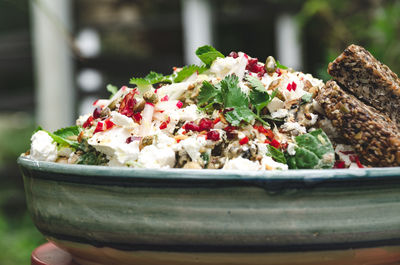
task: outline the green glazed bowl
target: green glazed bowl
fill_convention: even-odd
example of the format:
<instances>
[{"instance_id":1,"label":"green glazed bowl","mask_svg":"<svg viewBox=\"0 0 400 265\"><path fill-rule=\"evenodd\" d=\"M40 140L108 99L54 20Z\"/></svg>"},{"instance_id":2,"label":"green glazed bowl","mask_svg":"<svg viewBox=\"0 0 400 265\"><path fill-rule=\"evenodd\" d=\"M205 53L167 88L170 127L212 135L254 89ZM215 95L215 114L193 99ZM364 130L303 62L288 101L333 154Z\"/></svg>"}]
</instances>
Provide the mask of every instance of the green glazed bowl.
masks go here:
<instances>
[{"instance_id":1,"label":"green glazed bowl","mask_svg":"<svg viewBox=\"0 0 400 265\"><path fill-rule=\"evenodd\" d=\"M62 164L35 161L21 156L18 161L23 176L28 208L36 227L51 241L71 253L78 263L91 265L98 264L158 264L162 265L219 264L235 265L266 264L387 264L400 262L400 168L341 169L323 170L265 171L260 172L238 171L168 169L138 169Z\"/></svg>"}]
</instances>

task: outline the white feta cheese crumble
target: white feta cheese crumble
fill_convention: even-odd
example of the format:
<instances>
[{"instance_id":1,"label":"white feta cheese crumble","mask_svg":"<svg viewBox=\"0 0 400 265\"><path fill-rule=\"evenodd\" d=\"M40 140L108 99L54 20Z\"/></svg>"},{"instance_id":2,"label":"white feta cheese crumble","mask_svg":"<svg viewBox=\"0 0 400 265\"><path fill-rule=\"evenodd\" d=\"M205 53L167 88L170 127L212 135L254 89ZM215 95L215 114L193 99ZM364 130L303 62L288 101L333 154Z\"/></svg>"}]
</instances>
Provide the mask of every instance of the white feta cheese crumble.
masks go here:
<instances>
[{"instance_id":1,"label":"white feta cheese crumble","mask_svg":"<svg viewBox=\"0 0 400 265\"><path fill-rule=\"evenodd\" d=\"M288 154L292 156L294 156L296 153L295 149L297 146L296 144L292 143L288 143L287 150Z\"/></svg>"},{"instance_id":2,"label":"white feta cheese crumble","mask_svg":"<svg viewBox=\"0 0 400 265\"><path fill-rule=\"evenodd\" d=\"M271 113L271 116L273 119L278 118L285 118L288 114L288 110L286 109L280 109L276 111Z\"/></svg>"},{"instance_id":3,"label":"white feta cheese crumble","mask_svg":"<svg viewBox=\"0 0 400 265\"><path fill-rule=\"evenodd\" d=\"M248 60L247 59L244 55L244 54L240 52L238 53L239 57L237 58L230 57L220 58L215 59L210 68L210 72L214 74L218 78L222 79L227 76L231 74L235 74L239 79L240 80L243 78Z\"/></svg>"},{"instance_id":4,"label":"white feta cheese crumble","mask_svg":"<svg viewBox=\"0 0 400 265\"><path fill-rule=\"evenodd\" d=\"M186 152L194 162L198 162L200 158L201 152L200 154L200 149L205 146L206 146L207 142L207 140L203 137L199 137L193 136L195 137L190 137L186 139L179 142L179 144Z\"/></svg>"},{"instance_id":5,"label":"white feta cheese crumble","mask_svg":"<svg viewBox=\"0 0 400 265\"><path fill-rule=\"evenodd\" d=\"M157 147L153 145L148 145L150 146L145 146L140 152L138 160L138 162L146 168L170 168L174 167L175 163L175 153L173 149L168 147L158 148Z\"/></svg>"},{"instance_id":6,"label":"white feta cheese crumble","mask_svg":"<svg viewBox=\"0 0 400 265\"><path fill-rule=\"evenodd\" d=\"M281 109L284 109L284 102L278 98L276 97L275 96L267 106L268 109L270 113L273 113Z\"/></svg>"},{"instance_id":7,"label":"white feta cheese crumble","mask_svg":"<svg viewBox=\"0 0 400 265\"><path fill-rule=\"evenodd\" d=\"M49 135L48 133L42 130L39 131L32 135L31 140L30 158L35 160L42 161L47 161L52 162L56 161L57 157L57 145Z\"/></svg>"},{"instance_id":8,"label":"white feta cheese crumble","mask_svg":"<svg viewBox=\"0 0 400 265\"><path fill-rule=\"evenodd\" d=\"M115 124L119 126L127 128L131 128L138 127L139 125L133 121L133 119L119 113L120 112L112 111L110 115L111 115L111 121Z\"/></svg>"},{"instance_id":9,"label":"white feta cheese crumble","mask_svg":"<svg viewBox=\"0 0 400 265\"><path fill-rule=\"evenodd\" d=\"M271 157L267 156L263 156L262 160L261 161L262 169L271 170L278 170L276 169L284 170L288 170L288 165L274 161Z\"/></svg>"},{"instance_id":10,"label":"white feta cheese crumble","mask_svg":"<svg viewBox=\"0 0 400 265\"><path fill-rule=\"evenodd\" d=\"M137 140L126 144L126 139L132 135L129 129L121 127L114 127L112 129L94 134L87 142L94 147L98 151L106 154L108 159L111 160L116 159L122 166L128 162L137 160L139 152L139 141Z\"/></svg>"},{"instance_id":11,"label":"white feta cheese crumble","mask_svg":"<svg viewBox=\"0 0 400 265\"><path fill-rule=\"evenodd\" d=\"M255 171L260 169L260 165L258 162L254 162L248 159L246 159L242 157L238 157L227 161L222 169L227 170L251 170Z\"/></svg>"},{"instance_id":12,"label":"white feta cheese crumble","mask_svg":"<svg viewBox=\"0 0 400 265\"><path fill-rule=\"evenodd\" d=\"M287 132L293 132L295 134L305 134L307 132L305 127L300 125L298 122L287 122L282 125L282 129L286 131Z\"/></svg>"}]
</instances>

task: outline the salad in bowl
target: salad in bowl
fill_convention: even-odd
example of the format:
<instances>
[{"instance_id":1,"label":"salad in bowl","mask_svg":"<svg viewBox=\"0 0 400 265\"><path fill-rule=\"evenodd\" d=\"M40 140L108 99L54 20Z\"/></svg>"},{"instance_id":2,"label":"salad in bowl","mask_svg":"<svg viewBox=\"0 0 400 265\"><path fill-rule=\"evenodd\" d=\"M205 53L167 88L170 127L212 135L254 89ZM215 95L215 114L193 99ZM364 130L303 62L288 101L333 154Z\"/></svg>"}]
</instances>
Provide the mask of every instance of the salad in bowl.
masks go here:
<instances>
[{"instance_id":1,"label":"salad in bowl","mask_svg":"<svg viewBox=\"0 0 400 265\"><path fill-rule=\"evenodd\" d=\"M131 78L129 86L116 87L108 84L107 88L112 94L110 98L96 100L93 104L93 112L79 117L75 126L61 129L55 132L49 132L40 128L33 134L31 148L25 155L35 160L74 164L81 164L139 168L174 168L197 169L249 170L327 169L332 168L359 168L376 165L387 156L391 157L382 166L397 166L400 162L399 133L395 122L350 94L338 103L335 92L347 96L334 81L325 83L309 74L298 72L282 65L271 56L263 63L243 52L231 52L227 57L209 45L197 49L196 54L204 64L173 68L172 74L167 75L151 72L143 78ZM385 150L385 154L369 146L368 136L373 137L377 130L370 126L377 126L379 135L389 135L395 144L380 141L381 148ZM366 117L373 123L364 126ZM385 145L392 146L389 151ZM359 134L365 131L365 136Z\"/></svg>"}]
</instances>

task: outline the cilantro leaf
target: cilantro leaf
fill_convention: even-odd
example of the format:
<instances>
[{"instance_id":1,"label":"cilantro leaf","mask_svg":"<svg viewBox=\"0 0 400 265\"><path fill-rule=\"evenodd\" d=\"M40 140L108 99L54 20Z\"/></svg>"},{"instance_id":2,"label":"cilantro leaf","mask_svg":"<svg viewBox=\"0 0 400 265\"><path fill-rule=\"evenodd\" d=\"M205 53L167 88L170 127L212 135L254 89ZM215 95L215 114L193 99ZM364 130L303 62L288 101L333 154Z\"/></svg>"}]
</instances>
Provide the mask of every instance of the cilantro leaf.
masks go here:
<instances>
[{"instance_id":1,"label":"cilantro leaf","mask_svg":"<svg viewBox=\"0 0 400 265\"><path fill-rule=\"evenodd\" d=\"M250 122L255 119L255 114L246 106L242 106L240 107L236 107L232 110L225 113L225 118L228 122L234 126L236 126L240 125L240 122L243 121Z\"/></svg>"},{"instance_id":2,"label":"cilantro leaf","mask_svg":"<svg viewBox=\"0 0 400 265\"><path fill-rule=\"evenodd\" d=\"M198 105L203 105L206 103L210 104L215 103L223 103L222 95L221 90L219 87L213 85L207 81L203 81L203 86L200 88L200 92L198 96Z\"/></svg>"},{"instance_id":3,"label":"cilantro leaf","mask_svg":"<svg viewBox=\"0 0 400 265\"><path fill-rule=\"evenodd\" d=\"M223 101L225 108L231 108L244 107L248 108L249 102L249 100L246 94L244 94L238 84L239 84L239 80L237 76L232 74L225 77L220 83L223 100Z\"/></svg>"},{"instance_id":4,"label":"cilantro leaf","mask_svg":"<svg viewBox=\"0 0 400 265\"><path fill-rule=\"evenodd\" d=\"M214 47L207 45L199 47L196 51L196 54L201 61L209 68L214 60L219 57L224 58L225 56L214 48Z\"/></svg>"},{"instance_id":5,"label":"cilantro leaf","mask_svg":"<svg viewBox=\"0 0 400 265\"><path fill-rule=\"evenodd\" d=\"M271 157L277 162L284 164L288 163L287 162L284 153L280 150L270 145L268 145L268 149L269 153L267 155Z\"/></svg>"},{"instance_id":6,"label":"cilantro leaf","mask_svg":"<svg viewBox=\"0 0 400 265\"><path fill-rule=\"evenodd\" d=\"M165 82L172 83L171 76L165 76L162 74L151 71L150 73L143 78L131 78L129 83L131 84L135 84L138 86L143 86L150 85L162 82Z\"/></svg>"},{"instance_id":7,"label":"cilantro leaf","mask_svg":"<svg viewBox=\"0 0 400 265\"><path fill-rule=\"evenodd\" d=\"M276 63L278 68L285 70L289 69L289 67L282 65L277 59Z\"/></svg>"},{"instance_id":8,"label":"cilantro leaf","mask_svg":"<svg viewBox=\"0 0 400 265\"><path fill-rule=\"evenodd\" d=\"M254 90L249 93L250 102L256 110L258 116L259 116L262 109L267 106L271 99L270 98L269 94L266 92L261 92Z\"/></svg>"},{"instance_id":9,"label":"cilantro leaf","mask_svg":"<svg viewBox=\"0 0 400 265\"><path fill-rule=\"evenodd\" d=\"M202 66L193 65L189 65L182 68L183 69L179 71L176 76L173 80L176 83L182 82L185 79L189 77L194 73L197 72L200 74L206 70L206 67Z\"/></svg>"},{"instance_id":10,"label":"cilantro leaf","mask_svg":"<svg viewBox=\"0 0 400 265\"><path fill-rule=\"evenodd\" d=\"M246 79L254 89L260 92L266 92L266 89L263 84L258 78L253 76L248 75L247 74Z\"/></svg>"},{"instance_id":11,"label":"cilantro leaf","mask_svg":"<svg viewBox=\"0 0 400 265\"><path fill-rule=\"evenodd\" d=\"M118 92L118 88L116 86L109 84L108 84L106 88L107 88L107 91L111 93L110 99L111 98Z\"/></svg>"}]
</instances>

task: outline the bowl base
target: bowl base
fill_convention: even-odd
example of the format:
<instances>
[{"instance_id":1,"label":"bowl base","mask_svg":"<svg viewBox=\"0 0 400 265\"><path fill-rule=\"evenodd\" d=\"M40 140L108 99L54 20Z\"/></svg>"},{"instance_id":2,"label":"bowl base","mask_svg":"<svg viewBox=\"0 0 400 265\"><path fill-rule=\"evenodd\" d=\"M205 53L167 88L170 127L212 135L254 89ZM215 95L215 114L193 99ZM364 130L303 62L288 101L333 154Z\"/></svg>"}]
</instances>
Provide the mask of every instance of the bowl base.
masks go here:
<instances>
[{"instance_id":1,"label":"bowl base","mask_svg":"<svg viewBox=\"0 0 400 265\"><path fill-rule=\"evenodd\" d=\"M129 265L136 264L140 265L144 264L149 265L252 265L264 265L268 264L275 265L335 265L339 264L344 265L392 265L400 263L400 246L393 246L355 249L342 250L320 251L290 252L241 253L172 252L152 251L124 251L106 247L98 248L87 244L77 243L69 241L63 241L52 238L50 241L71 254L74 260L81 265Z\"/></svg>"}]
</instances>

